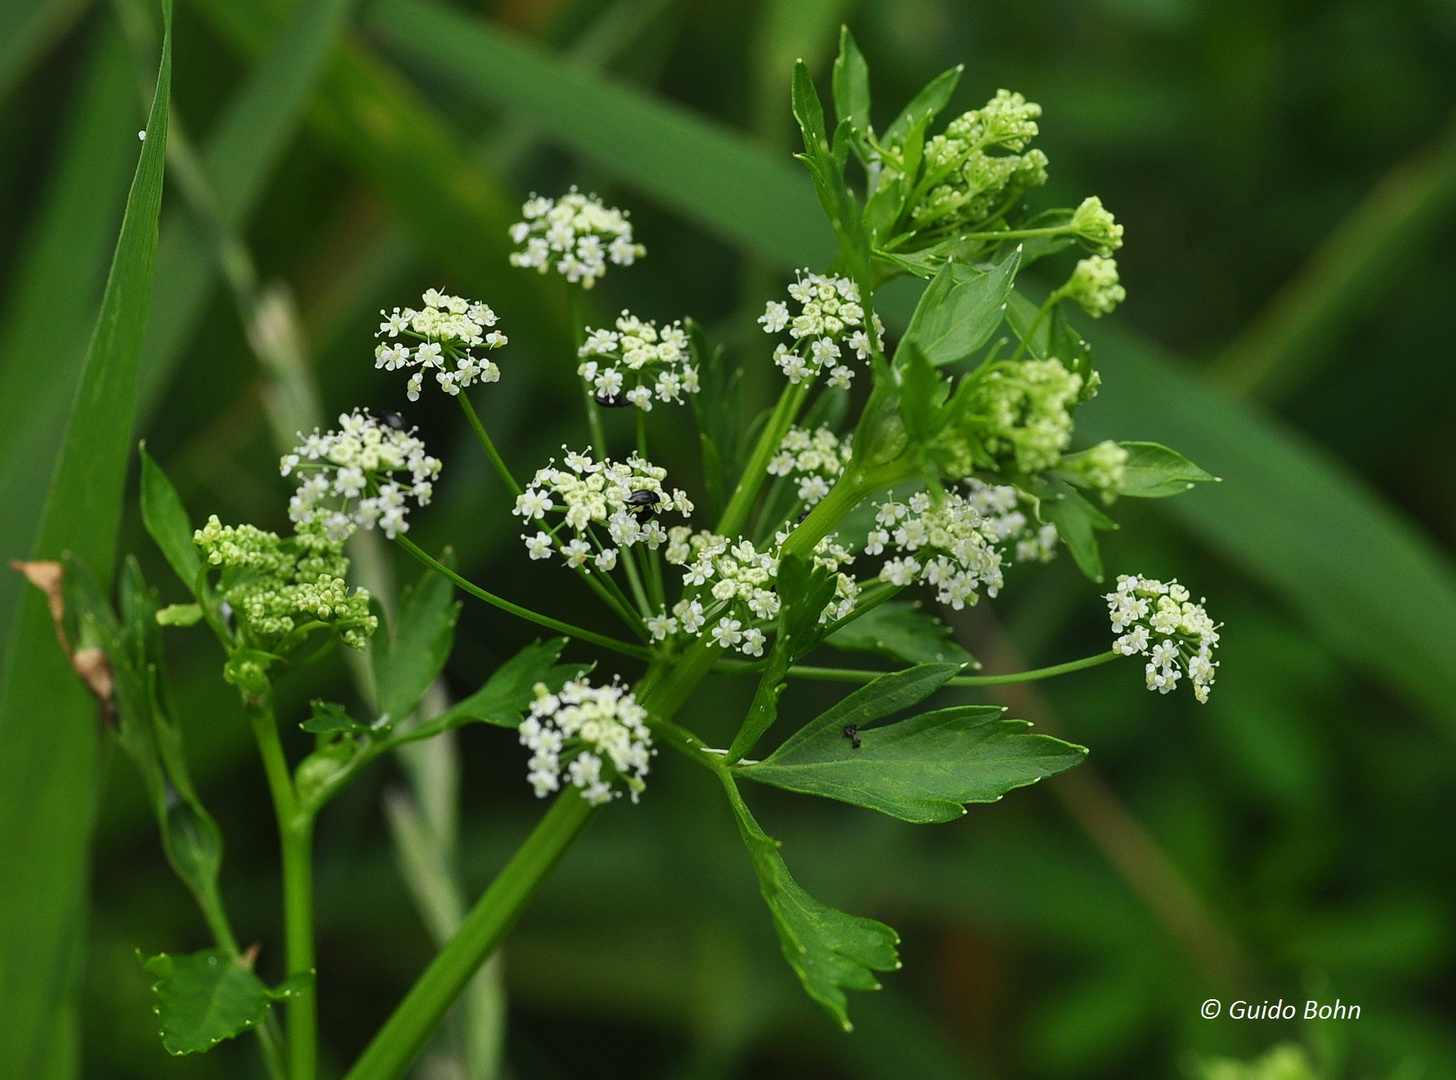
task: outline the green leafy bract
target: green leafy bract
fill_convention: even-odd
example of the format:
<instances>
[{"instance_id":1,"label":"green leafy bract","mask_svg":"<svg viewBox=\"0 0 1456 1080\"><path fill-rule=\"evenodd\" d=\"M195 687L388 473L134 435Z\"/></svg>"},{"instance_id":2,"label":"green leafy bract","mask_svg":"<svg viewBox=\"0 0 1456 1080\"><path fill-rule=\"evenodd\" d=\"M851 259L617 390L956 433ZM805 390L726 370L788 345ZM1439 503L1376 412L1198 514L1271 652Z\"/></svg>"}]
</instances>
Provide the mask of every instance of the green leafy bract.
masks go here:
<instances>
[{"instance_id":1,"label":"green leafy bract","mask_svg":"<svg viewBox=\"0 0 1456 1080\"><path fill-rule=\"evenodd\" d=\"M411 731L398 741L404 742L430 738L444 731L473 722L481 722L512 728L519 726L535 695L534 686L541 682L554 692L584 669L582 665L557 663L567 642L567 638L555 638L529 645L499 667L481 688L431 721Z\"/></svg>"},{"instance_id":2,"label":"green leafy bract","mask_svg":"<svg viewBox=\"0 0 1456 1080\"><path fill-rule=\"evenodd\" d=\"M164 953L148 958L138 954L147 970L160 977L154 987L159 1002L156 1010L161 1022L161 1036L164 1048L173 1055L204 1052L221 1042L256 1026L263 1020L272 1002L289 997L305 980L295 976L276 989L269 989L242 961L231 959L219 950L207 950L178 957Z\"/></svg>"},{"instance_id":3,"label":"green leafy bract","mask_svg":"<svg viewBox=\"0 0 1456 1080\"><path fill-rule=\"evenodd\" d=\"M878 921L853 915L823 905L807 894L793 879L778 851L779 843L765 834L746 806L731 778L723 777L743 840L751 856L763 897L771 912L783 954L811 998L821 1003L846 1031L851 1030L844 990L875 990L881 987L873 972L895 970L901 966L896 949L900 936L890 927Z\"/></svg>"},{"instance_id":4,"label":"green leafy bract","mask_svg":"<svg viewBox=\"0 0 1456 1080\"><path fill-rule=\"evenodd\" d=\"M951 631L933 616L921 610L918 601L889 601L875 607L841 627L824 640L826 644L845 651L874 653L915 664L945 662L967 665L974 664L974 658L951 639Z\"/></svg>"},{"instance_id":5,"label":"green leafy bract","mask_svg":"<svg viewBox=\"0 0 1456 1080\"><path fill-rule=\"evenodd\" d=\"M1216 477L1195 464L1182 454L1158 443L1148 442L1120 442L1120 446L1129 453L1125 464L1126 478L1120 493L1127 496L1146 498L1161 498L1184 493L1199 482L1217 481Z\"/></svg>"},{"instance_id":6,"label":"green leafy bract","mask_svg":"<svg viewBox=\"0 0 1456 1080\"><path fill-rule=\"evenodd\" d=\"M949 259L925 289L899 347L915 346L932 366L939 367L965 359L988 341L1002 321L1021 260L1020 248L1016 248L989 270L981 270Z\"/></svg>"},{"instance_id":7,"label":"green leafy bract","mask_svg":"<svg viewBox=\"0 0 1456 1080\"><path fill-rule=\"evenodd\" d=\"M366 733L370 731L369 727L350 717L341 705L320 700L311 701L312 715L300 724L301 729L312 734L321 734Z\"/></svg>"},{"instance_id":8,"label":"green leafy bract","mask_svg":"<svg viewBox=\"0 0 1456 1080\"><path fill-rule=\"evenodd\" d=\"M819 618L824 609L833 598L836 586L835 576L825 568L814 566L801 556L789 555L780 562L778 577L778 587L782 603L779 618L779 630L748 712L729 749L727 760L731 763L746 755L776 720L778 700L784 690L789 667L818 643L821 632Z\"/></svg>"},{"instance_id":9,"label":"green leafy bract","mask_svg":"<svg viewBox=\"0 0 1456 1080\"><path fill-rule=\"evenodd\" d=\"M402 594L392 636L376 635L371 642L380 726L387 727L405 721L443 669L452 648L454 630L461 606L454 598L454 586L445 576L426 568L417 583ZM454 562L448 549L440 560L449 566Z\"/></svg>"},{"instance_id":10,"label":"green leafy bract","mask_svg":"<svg viewBox=\"0 0 1456 1080\"><path fill-rule=\"evenodd\" d=\"M996 706L957 706L918 715L887 725L867 728L857 725L852 740L836 721L824 726L815 721L762 763L738 767L739 774L762 783L866 807L912 823L947 822L965 813L964 804L994 802L1009 791L1073 767L1084 759L1086 750L1046 735L1028 734L1026 721L1000 719L1004 710Z\"/></svg>"},{"instance_id":11,"label":"green leafy bract","mask_svg":"<svg viewBox=\"0 0 1456 1080\"><path fill-rule=\"evenodd\" d=\"M166 474L150 455L142 442L139 448L141 464L141 488L140 505L144 525L171 567L185 586L195 594L201 578L202 560L193 539L193 527L180 497Z\"/></svg>"},{"instance_id":12,"label":"green leafy bract","mask_svg":"<svg viewBox=\"0 0 1456 1080\"><path fill-rule=\"evenodd\" d=\"M1041 493L1040 512L1043 519L1055 525L1058 535L1067 548L1079 568L1089 579L1100 582L1105 576L1096 532L1117 529L1116 523L1090 502L1061 480L1047 482L1045 492Z\"/></svg>"}]
</instances>

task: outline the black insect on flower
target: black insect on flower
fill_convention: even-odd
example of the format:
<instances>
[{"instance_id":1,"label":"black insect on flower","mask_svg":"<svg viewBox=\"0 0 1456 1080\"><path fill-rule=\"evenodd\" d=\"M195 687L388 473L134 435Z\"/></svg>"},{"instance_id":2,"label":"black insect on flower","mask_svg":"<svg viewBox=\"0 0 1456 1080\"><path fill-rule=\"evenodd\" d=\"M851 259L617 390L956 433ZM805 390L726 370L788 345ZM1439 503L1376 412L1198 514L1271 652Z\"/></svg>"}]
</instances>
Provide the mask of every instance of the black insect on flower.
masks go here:
<instances>
[{"instance_id":1,"label":"black insect on flower","mask_svg":"<svg viewBox=\"0 0 1456 1080\"><path fill-rule=\"evenodd\" d=\"M860 749L862 744L858 734L858 729L857 724L850 724L843 727L843 733L844 737L850 740L851 747L856 750Z\"/></svg>"},{"instance_id":2,"label":"black insect on flower","mask_svg":"<svg viewBox=\"0 0 1456 1080\"><path fill-rule=\"evenodd\" d=\"M406 423L403 417L399 413L388 410L383 410L379 417L381 423L385 426L395 431L404 431L406 427Z\"/></svg>"},{"instance_id":3,"label":"black insect on flower","mask_svg":"<svg viewBox=\"0 0 1456 1080\"><path fill-rule=\"evenodd\" d=\"M623 408L628 407L633 403L624 397L598 393L594 395L594 400L597 405L606 408Z\"/></svg>"},{"instance_id":4,"label":"black insect on flower","mask_svg":"<svg viewBox=\"0 0 1456 1080\"><path fill-rule=\"evenodd\" d=\"M626 504L632 511L639 524L645 524L656 512L662 497L660 493L645 489L633 490L626 500Z\"/></svg>"}]
</instances>

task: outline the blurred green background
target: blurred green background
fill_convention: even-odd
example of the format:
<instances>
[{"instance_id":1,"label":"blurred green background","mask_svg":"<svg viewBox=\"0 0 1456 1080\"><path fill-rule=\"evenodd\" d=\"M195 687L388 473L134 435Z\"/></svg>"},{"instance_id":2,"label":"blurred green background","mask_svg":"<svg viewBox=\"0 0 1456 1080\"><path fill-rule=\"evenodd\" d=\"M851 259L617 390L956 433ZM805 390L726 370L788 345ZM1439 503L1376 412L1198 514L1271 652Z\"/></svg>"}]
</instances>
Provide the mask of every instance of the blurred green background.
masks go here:
<instances>
[{"instance_id":1,"label":"blurred green background","mask_svg":"<svg viewBox=\"0 0 1456 1080\"><path fill-rule=\"evenodd\" d=\"M1085 1078L1193 1076L1207 1057L1252 1058L1284 1040L1304 1044L1327 1078L1456 1078L1456 601L1449 556L1456 533L1456 128L1456 6L1442 0L763 0L738 4L692 0L389 0L295 5L281 0L177 0L173 112L204 179L191 187L173 149L137 430L180 487L193 516L287 527L274 428L309 414L311 386L325 417L356 405L401 410L447 462L439 499L416 527L425 547L451 543L470 577L546 611L598 625L570 578L526 561L500 489L440 396L413 405L371 362L375 313L437 285L491 302L505 317L504 381L476 400L518 474L583 436L559 292L505 264L506 228L523 196L579 185L629 209L649 258L597 287L593 312L698 318L745 363L751 400L773 389L752 320L784 278L784 247L702 210L722 175L691 191L641 166L658 144L592 115L594 77L678 104L786 164L793 145L787 86L795 56L825 77L841 20L852 26L871 65L877 114L888 115L943 67L966 65L951 112L977 106L1004 86L1041 103L1052 181L1036 202L1063 206L1096 192L1127 227L1119 262L1130 299L1092 338L1109 380L1088 432L1167 441L1226 478L1219 490L1148 509L1120 505L1109 570L1180 577L1226 626L1213 702L1146 694L1135 664L1092 670L1001 701L1093 750L1085 767L944 826L914 829L867 813L763 790L748 793L799 879L818 898L898 927L906 964L879 993L854 997L855 1035L843 1037L800 992L781 957L720 792L665 754L643 804L604 813L564 862L505 949L508 1072L515 1077ZM26 551L110 257L155 67L150 4L4 0L0 9L0 396L4 557ZM170 1061L157 1041L147 979L132 952L203 948L206 930L167 867L130 763L112 758L99 799L79 1011L79 1073L89 1078L257 1076L252 1043ZM433 952L394 858L382 799L405 779L392 761L355 786L320 821L320 984L327 1067L340 1074ZM261 772L215 648L198 634L174 636L171 656L200 787L229 840L223 882L242 939L263 941L262 971L279 965L275 836ZM1099 592L1064 559L951 622L990 671L1077 657L1107 647ZM459 873L473 896L541 810L523 784L524 752L502 731L463 732ZM533 635L529 627L467 603L448 677L464 693ZM1355 1023L1243 1022L1198 1017L1205 998L1360 1003ZM683 718L712 741L733 724L750 688L709 684ZM348 666L337 656L287 685L290 706L351 696ZM128 502L122 541L172 601L181 597ZM659 460L687 460L692 428L657 411L652 434ZM785 707L804 716L838 690L794 688ZM533 49L560 56L566 67L532 67ZM5 626L19 588L0 585ZM464 74L452 48L478 43Z\"/></svg>"}]
</instances>

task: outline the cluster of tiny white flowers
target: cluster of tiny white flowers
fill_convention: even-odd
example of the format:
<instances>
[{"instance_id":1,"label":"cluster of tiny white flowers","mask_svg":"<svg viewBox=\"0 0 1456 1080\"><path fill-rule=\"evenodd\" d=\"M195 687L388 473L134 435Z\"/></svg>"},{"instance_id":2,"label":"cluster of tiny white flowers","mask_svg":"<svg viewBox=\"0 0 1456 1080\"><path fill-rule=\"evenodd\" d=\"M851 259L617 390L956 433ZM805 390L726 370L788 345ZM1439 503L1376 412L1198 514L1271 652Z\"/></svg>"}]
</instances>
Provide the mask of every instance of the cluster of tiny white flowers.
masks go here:
<instances>
[{"instance_id":1,"label":"cluster of tiny white flowers","mask_svg":"<svg viewBox=\"0 0 1456 1080\"><path fill-rule=\"evenodd\" d=\"M668 534L653 515L671 509L688 516L694 507L683 491L663 488L666 471L634 455L625 462L595 461L589 454L569 452L565 456L565 470L549 465L539 470L517 501L513 512L527 522L543 522L548 513L560 512L565 516L560 524L521 536L532 559L548 559L554 550L572 567L580 567L590 559L597 570L608 572L616 567L620 548L642 543L654 551L668 540ZM604 526L613 547L605 545L591 526ZM562 542L557 535L569 528L573 538Z\"/></svg>"},{"instance_id":2,"label":"cluster of tiny white flowers","mask_svg":"<svg viewBox=\"0 0 1456 1080\"><path fill-rule=\"evenodd\" d=\"M498 366L487 358L474 355L473 348L496 349L509 341L501 332L492 329L498 318L488 305L429 289L423 295L423 309L395 308L390 312L380 311L383 318L377 335L391 340L379 344L375 351L376 367L391 371L417 367L407 382L407 395L412 402L419 399L425 370L432 370L438 383L445 392L453 396L478 382L497 382L501 376ZM421 342L413 348L401 341L401 336Z\"/></svg>"},{"instance_id":3,"label":"cluster of tiny white flowers","mask_svg":"<svg viewBox=\"0 0 1456 1080\"><path fill-rule=\"evenodd\" d=\"M790 428L767 467L768 474L783 477L798 477L798 498L809 506L815 505L825 497L834 483L843 472L852 455L851 437L840 439L825 426L812 432L796 426Z\"/></svg>"},{"instance_id":4,"label":"cluster of tiny white flowers","mask_svg":"<svg viewBox=\"0 0 1456 1080\"><path fill-rule=\"evenodd\" d=\"M1185 673L1192 683L1196 700L1207 702L1218 664L1211 658L1219 639L1218 629L1201 603L1192 603L1188 590L1174 581L1166 583L1145 577L1120 575L1115 591L1106 595L1113 633L1121 635L1114 641L1113 650L1125 656L1145 655L1149 658L1145 668L1147 687L1165 694L1173 690Z\"/></svg>"},{"instance_id":5,"label":"cluster of tiny white flowers","mask_svg":"<svg viewBox=\"0 0 1456 1080\"><path fill-rule=\"evenodd\" d=\"M922 581L936 588L938 600L958 610L979 600L979 588L994 598L1003 583L1002 562L994 529L969 500L952 490L936 501L923 491L911 496L907 503L890 501L879 506L876 518L877 527L868 533L865 554L878 555L890 546L903 553L886 560L879 579L901 587Z\"/></svg>"},{"instance_id":6,"label":"cluster of tiny white flowers","mask_svg":"<svg viewBox=\"0 0 1456 1080\"><path fill-rule=\"evenodd\" d=\"M1048 563L1055 556L1058 536L1055 524L1036 525L1020 507L1025 497L1017 488L1007 485L991 485L972 477L966 482L968 503L984 517L981 531L994 537L997 543L1007 547L1014 542L1015 561Z\"/></svg>"},{"instance_id":7,"label":"cluster of tiny white flowers","mask_svg":"<svg viewBox=\"0 0 1456 1080\"><path fill-rule=\"evenodd\" d=\"M1116 259L1094 254L1078 262L1071 277L1063 288L1064 295L1078 303L1088 315L1096 319L1114 310L1126 297L1126 290L1120 283Z\"/></svg>"},{"instance_id":8,"label":"cluster of tiny white flowers","mask_svg":"<svg viewBox=\"0 0 1456 1080\"><path fill-rule=\"evenodd\" d=\"M510 237L515 244L525 246L509 255L513 266L535 268L543 274L553 268L569 281L589 290L605 273L608 260L617 265L627 266L646 254L645 247L633 241L632 227L625 212L618 209L605 207L599 198L582 194L573 186L567 194L556 200L533 195L522 207L523 220L511 226Z\"/></svg>"},{"instance_id":9,"label":"cluster of tiny white flowers","mask_svg":"<svg viewBox=\"0 0 1456 1080\"><path fill-rule=\"evenodd\" d=\"M409 499L422 506L430 502L442 462L426 453L424 443L410 431L398 430L360 409L340 416L338 430L321 433L317 429L281 459L280 472L285 478L297 472L300 483L289 504L290 519L300 526L320 523L330 539L342 542L358 527L379 528L391 539L408 530Z\"/></svg>"},{"instance_id":10,"label":"cluster of tiny white flowers","mask_svg":"<svg viewBox=\"0 0 1456 1080\"><path fill-rule=\"evenodd\" d=\"M769 335L787 330L794 344L781 343L775 348L774 359L793 384L811 380L827 369L829 385L848 388L855 372L845 361L845 350L852 351L861 362L872 356L872 346L865 322L865 314L857 284L846 278L824 276L801 270L797 281L788 287L789 296L799 307L799 314L791 314L788 303L771 301L758 321ZM874 321L875 344L882 344L883 329L876 315Z\"/></svg>"},{"instance_id":11,"label":"cluster of tiny white flowers","mask_svg":"<svg viewBox=\"0 0 1456 1080\"><path fill-rule=\"evenodd\" d=\"M624 310L615 323L615 329L589 329L578 354L582 361L577 371L592 387L599 404L618 404L622 399L645 411L651 411L654 394L658 401L682 403L684 392L694 394L699 391L698 371L690 362L687 334L678 322L659 329L654 322L641 320Z\"/></svg>"},{"instance_id":12,"label":"cluster of tiny white flowers","mask_svg":"<svg viewBox=\"0 0 1456 1080\"><path fill-rule=\"evenodd\" d=\"M644 789L652 751L646 711L616 679L609 686L593 687L585 678L569 682L553 695L544 683L534 686L535 699L519 729L519 741L533 753L528 764L528 781L539 798L561 789L563 766L568 782L579 789L587 803L598 807L621 795L603 769L609 766L627 787L635 803Z\"/></svg>"},{"instance_id":13,"label":"cluster of tiny white flowers","mask_svg":"<svg viewBox=\"0 0 1456 1080\"><path fill-rule=\"evenodd\" d=\"M1098 196L1088 196L1073 212L1069 225L1070 229L1082 242L1102 256L1109 256L1123 244L1124 227L1115 221L1113 214L1103 206Z\"/></svg>"}]
</instances>

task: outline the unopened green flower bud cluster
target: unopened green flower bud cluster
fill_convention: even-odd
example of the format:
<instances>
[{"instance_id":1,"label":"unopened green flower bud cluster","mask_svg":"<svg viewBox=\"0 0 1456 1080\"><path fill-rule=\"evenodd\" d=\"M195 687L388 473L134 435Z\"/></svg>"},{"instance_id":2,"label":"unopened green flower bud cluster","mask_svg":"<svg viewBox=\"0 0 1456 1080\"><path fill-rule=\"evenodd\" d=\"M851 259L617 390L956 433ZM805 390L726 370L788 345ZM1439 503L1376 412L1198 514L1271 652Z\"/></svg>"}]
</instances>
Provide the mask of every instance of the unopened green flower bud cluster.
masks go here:
<instances>
[{"instance_id":1,"label":"unopened green flower bud cluster","mask_svg":"<svg viewBox=\"0 0 1456 1080\"><path fill-rule=\"evenodd\" d=\"M223 526L215 514L193 537L207 564L221 571L218 593L228 606L243 641L265 650L276 646L295 631L314 623L333 631L350 647L362 650L377 626L377 618L370 612L368 592L361 588L350 589L346 582L349 562L342 552L342 542L330 538L318 522L302 524L289 541L250 525Z\"/></svg>"}]
</instances>

